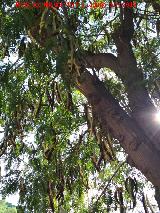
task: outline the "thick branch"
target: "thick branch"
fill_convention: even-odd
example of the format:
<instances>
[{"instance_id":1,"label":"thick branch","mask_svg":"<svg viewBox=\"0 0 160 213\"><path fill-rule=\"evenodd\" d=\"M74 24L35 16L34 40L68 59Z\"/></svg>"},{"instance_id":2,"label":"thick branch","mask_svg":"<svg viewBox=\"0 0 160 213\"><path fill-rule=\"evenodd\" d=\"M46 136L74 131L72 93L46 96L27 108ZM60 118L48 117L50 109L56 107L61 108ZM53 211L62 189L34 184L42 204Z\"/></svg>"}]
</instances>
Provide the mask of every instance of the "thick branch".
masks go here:
<instances>
[{"instance_id":1,"label":"thick branch","mask_svg":"<svg viewBox=\"0 0 160 213\"><path fill-rule=\"evenodd\" d=\"M154 119L156 113L156 109L153 104L149 96L147 89L145 88L143 74L142 70L137 67L137 63L132 48L130 41L133 35L134 30L133 21L133 10L125 8L122 15L121 26L117 29L115 31L113 35L114 40L117 47L118 57L114 56L115 55L109 53L95 54L88 54L85 58L87 62L85 67L91 68L89 67L101 68L106 67L112 69L125 85L128 96L130 108L131 108L133 117L145 132L148 137L149 137L160 151L160 128Z\"/></svg>"},{"instance_id":2,"label":"thick branch","mask_svg":"<svg viewBox=\"0 0 160 213\"><path fill-rule=\"evenodd\" d=\"M154 116L156 112L156 109L153 104L150 98L147 90L144 84L143 71L137 67L136 59L133 52L131 43L130 42L133 35L134 30L133 21L133 13L132 9L124 8L124 20L122 20L121 25L113 34L113 38L117 47L118 57L118 61L120 66L121 74L116 73L122 80L126 88L128 96L129 102L130 107L132 111L132 116L143 129L147 135L153 142L160 151L160 128L154 120ZM128 34L128 40L127 37L127 32ZM128 20L130 22L127 24Z\"/></svg>"},{"instance_id":3,"label":"thick branch","mask_svg":"<svg viewBox=\"0 0 160 213\"><path fill-rule=\"evenodd\" d=\"M121 50L119 54L118 53L118 58L112 54L108 53L104 53L92 54L85 55L86 67L89 68L102 68L106 67L112 69L115 73L123 82L126 87L126 88L128 95L129 103L132 110L132 115L133 117L150 138L156 145L159 150L160 150L160 143L158 133L159 135L160 129L160 128L155 121L154 118L156 111L156 109L152 103L147 91L143 83L143 76L142 71L137 68L137 65L136 60L132 51L130 44L126 45L126 47L122 44L120 42L121 48Z\"/></svg>"},{"instance_id":4,"label":"thick branch","mask_svg":"<svg viewBox=\"0 0 160 213\"><path fill-rule=\"evenodd\" d=\"M85 71L81 76L80 81L77 86L80 91L84 94L92 106L94 112L98 117L103 129L105 135L107 128L112 133L114 137L118 139L121 145L129 156L133 161L138 169L155 185L160 186L160 172L159 168L160 156L156 149L149 139L146 136L141 128L137 126L137 125L121 108L118 103L106 89L102 82L98 81L100 80L89 73L89 72Z\"/></svg>"},{"instance_id":5,"label":"thick branch","mask_svg":"<svg viewBox=\"0 0 160 213\"><path fill-rule=\"evenodd\" d=\"M117 57L110 53L96 53L98 54L90 53L86 53L83 57L86 64L85 63L86 68L102 68L106 67L110 69L116 71L114 72L118 72L118 61Z\"/></svg>"}]
</instances>

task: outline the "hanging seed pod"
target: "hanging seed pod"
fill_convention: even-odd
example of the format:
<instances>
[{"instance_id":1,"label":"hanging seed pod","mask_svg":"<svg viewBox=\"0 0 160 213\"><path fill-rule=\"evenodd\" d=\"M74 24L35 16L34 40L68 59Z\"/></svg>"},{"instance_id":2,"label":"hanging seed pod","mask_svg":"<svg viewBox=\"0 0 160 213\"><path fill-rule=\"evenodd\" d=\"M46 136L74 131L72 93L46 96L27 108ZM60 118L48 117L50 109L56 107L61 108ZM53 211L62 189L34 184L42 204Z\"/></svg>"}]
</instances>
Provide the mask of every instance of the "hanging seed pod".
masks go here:
<instances>
[{"instance_id":1,"label":"hanging seed pod","mask_svg":"<svg viewBox=\"0 0 160 213\"><path fill-rule=\"evenodd\" d=\"M61 103L62 101L62 99L60 91L59 85L56 81L55 85L55 89L56 99L58 103Z\"/></svg>"}]
</instances>

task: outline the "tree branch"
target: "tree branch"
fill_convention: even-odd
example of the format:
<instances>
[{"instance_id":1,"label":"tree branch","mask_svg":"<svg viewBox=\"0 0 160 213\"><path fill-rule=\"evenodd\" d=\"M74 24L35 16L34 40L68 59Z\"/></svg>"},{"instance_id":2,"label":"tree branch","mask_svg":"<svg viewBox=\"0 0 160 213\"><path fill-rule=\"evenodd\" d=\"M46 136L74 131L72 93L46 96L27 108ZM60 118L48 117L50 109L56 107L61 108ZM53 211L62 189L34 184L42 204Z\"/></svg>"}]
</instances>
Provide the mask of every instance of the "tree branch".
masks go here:
<instances>
[{"instance_id":1,"label":"tree branch","mask_svg":"<svg viewBox=\"0 0 160 213\"><path fill-rule=\"evenodd\" d=\"M133 161L137 169L138 169L155 185L160 186L160 172L159 167L160 157L159 153L155 147L139 126L135 123L133 119L128 116L125 112L119 105L119 104L112 96L101 81L97 77L93 76L87 71L82 73L78 83L77 84L78 89L83 93L88 100L97 116L103 128L104 134L107 134L109 129L113 136L118 139L121 145Z\"/></svg>"},{"instance_id":2,"label":"tree branch","mask_svg":"<svg viewBox=\"0 0 160 213\"><path fill-rule=\"evenodd\" d=\"M85 64L86 68L102 68L106 67L112 70L113 70L118 73L118 67L119 69L118 61L117 57L110 53L96 53L98 54L90 53L86 52L83 57L84 59Z\"/></svg>"},{"instance_id":3,"label":"tree branch","mask_svg":"<svg viewBox=\"0 0 160 213\"><path fill-rule=\"evenodd\" d=\"M108 188L112 180L117 174L120 169L126 162L125 161L121 163L120 163L118 167L114 172L107 182L107 184L108 185L104 186L103 190L97 199L95 203L95 205L97 205L102 196L106 193L106 191Z\"/></svg>"},{"instance_id":4,"label":"tree branch","mask_svg":"<svg viewBox=\"0 0 160 213\"><path fill-rule=\"evenodd\" d=\"M133 52L131 43L130 42L132 38L134 32L133 17L133 9L125 8L124 7L124 11L121 11L121 25L117 28L113 34L113 38L117 47L118 56L117 57L110 53L86 54L85 57L86 64L84 65L88 68L101 68L106 67L112 69L115 73L122 81L125 85L128 96L130 108L131 108L133 117L141 128L145 131L146 135L150 138L157 148L160 150L160 128L155 121L154 117L157 111L150 98L147 90L144 83L143 71L137 67L136 59Z\"/></svg>"}]
</instances>

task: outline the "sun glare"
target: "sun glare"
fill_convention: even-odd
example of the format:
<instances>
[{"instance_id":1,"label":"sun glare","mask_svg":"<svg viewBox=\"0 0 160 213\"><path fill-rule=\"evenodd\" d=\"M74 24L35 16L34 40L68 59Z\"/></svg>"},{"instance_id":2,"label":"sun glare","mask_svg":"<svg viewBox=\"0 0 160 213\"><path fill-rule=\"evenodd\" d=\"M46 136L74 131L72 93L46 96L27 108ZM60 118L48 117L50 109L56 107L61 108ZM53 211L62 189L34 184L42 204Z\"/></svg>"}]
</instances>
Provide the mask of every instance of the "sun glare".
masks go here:
<instances>
[{"instance_id":1,"label":"sun glare","mask_svg":"<svg viewBox=\"0 0 160 213\"><path fill-rule=\"evenodd\" d=\"M156 121L159 123L160 123L160 111L158 111L155 116Z\"/></svg>"}]
</instances>

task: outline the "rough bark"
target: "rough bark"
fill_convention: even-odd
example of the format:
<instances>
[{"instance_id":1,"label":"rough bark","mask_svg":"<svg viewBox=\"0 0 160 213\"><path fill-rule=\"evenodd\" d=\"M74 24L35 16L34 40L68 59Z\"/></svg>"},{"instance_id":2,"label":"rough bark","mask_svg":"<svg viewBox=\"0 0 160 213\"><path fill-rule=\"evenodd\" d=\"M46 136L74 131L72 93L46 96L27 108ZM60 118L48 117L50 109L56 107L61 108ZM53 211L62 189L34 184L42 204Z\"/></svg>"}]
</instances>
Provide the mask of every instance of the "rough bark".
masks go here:
<instances>
[{"instance_id":1,"label":"rough bark","mask_svg":"<svg viewBox=\"0 0 160 213\"><path fill-rule=\"evenodd\" d=\"M129 102L130 107L132 111L132 116L143 129L151 140L152 140L156 147L160 150L160 142L159 138L160 134L160 128L155 121L154 116L156 112L156 109L153 104L150 98L147 90L144 83L143 72L140 68L137 67L137 63L132 49L131 40L133 36L134 31L133 16L133 10L125 8L124 10L123 17L124 17L119 28L114 31L113 36L117 49L118 56L117 57L121 71L119 75L125 86L127 91Z\"/></svg>"},{"instance_id":2,"label":"rough bark","mask_svg":"<svg viewBox=\"0 0 160 213\"><path fill-rule=\"evenodd\" d=\"M155 185L160 186L160 172L159 167L160 157L159 153L156 148L145 134L143 130L136 124L136 122L125 113L119 105L118 103L107 90L97 77L91 75L89 72L85 71L82 75L77 86L80 91L85 95L92 106L94 113L96 113L104 131L104 134L108 129L112 133L114 137L118 139L121 145L129 156L133 161L137 169L138 169Z\"/></svg>"},{"instance_id":3,"label":"rough bark","mask_svg":"<svg viewBox=\"0 0 160 213\"><path fill-rule=\"evenodd\" d=\"M121 21L121 26L117 29L115 31L113 35L114 40L117 48L117 57L113 55L109 54L94 54L86 56L87 66L90 67L96 67L98 68L107 67L113 70L116 74L122 81L125 85L128 96L130 108L131 108L132 112L131 116L135 119L137 123L143 130L150 140L150 143L155 145L156 149L160 151L160 127L155 121L154 117L156 113L156 109L153 104L150 98L147 90L144 83L143 72L137 65L136 59L133 52L131 42L130 42L133 35L134 30L133 19L133 10L124 9L124 14L122 14L123 18ZM155 197L160 208L160 187L155 187L155 193L156 191ZM158 13L159 6L157 3L153 3L153 7ZM154 156L154 150L153 153Z\"/></svg>"},{"instance_id":4,"label":"rough bark","mask_svg":"<svg viewBox=\"0 0 160 213\"><path fill-rule=\"evenodd\" d=\"M130 107L132 111L132 116L145 132L150 139L152 140L156 147L160 150L160 142L159 137L160 131L160 127L155 121L155 115L157 111L150 98L148 92L143 83L143 76L142 71L140 71L137 67L135 63L135 59L132 59L131 56L124 56L125 53L119 56L119 58L113 55L106 53L102 53L97 54L90 54L86 55L86 67L90 68L92 67L101 68L106 67L112 69L115 73L122 81L125 85L128 96L129 102ZM128 69L128 74L127 72Z\"/></svg>"},{"instance_id":5,"label":"rough bark","mask_svg":"<svg viewBox=\"0 0 160 213\"><path fill-rule=\"evenodd\" d=\"M117 49L117 57L112 54L108 53L96 54L89 54L85 56L86 62L86 67L92 67L101 68L105 67L109 68L115 72L115 73L123 82L127 92L129 103L130 108L132 113L131 114L138 124L145 132L152 142L156 146L159 151L160 149L160 127L155 121L155 115L157 111L155 107L152 102L144 83L143 72L137 65L136 59L133 52L131 42L132 37L134 32L133 17L133 13L132 9L125 8L123 14L120 14L124 17L121 21L121 25L117 28L113 34L113 36Z\"/></svg>"}]
</instances>

